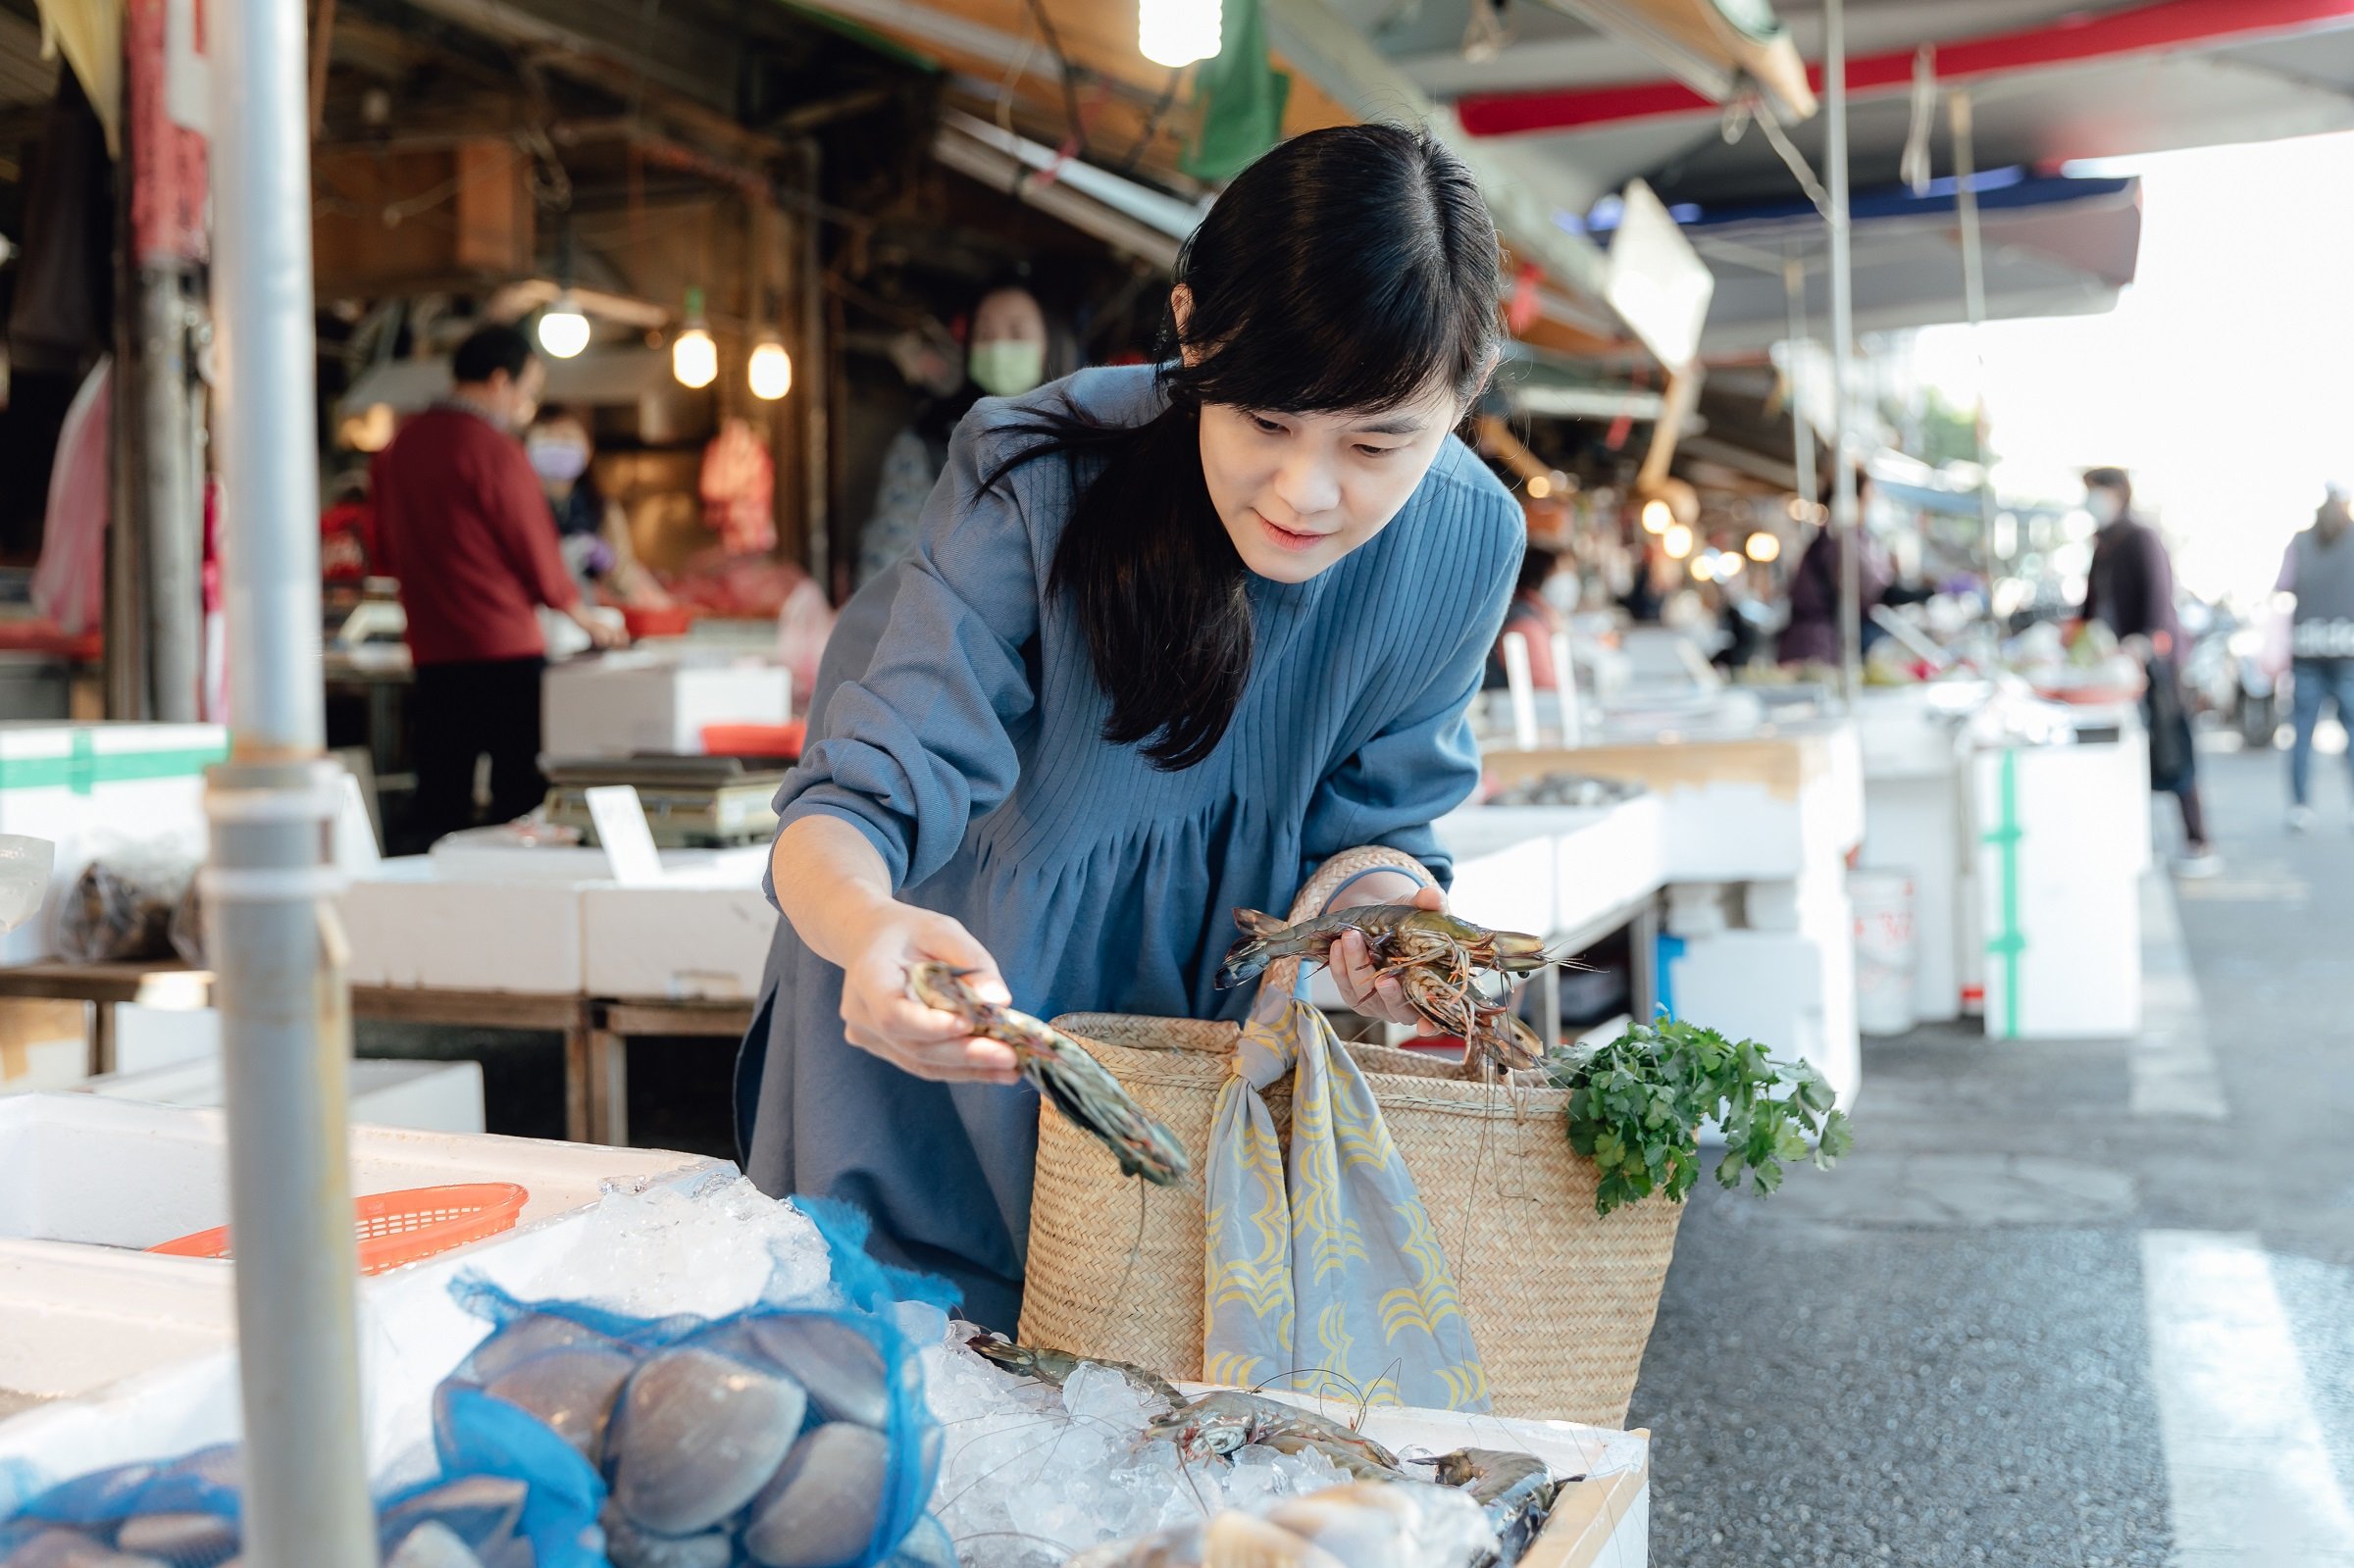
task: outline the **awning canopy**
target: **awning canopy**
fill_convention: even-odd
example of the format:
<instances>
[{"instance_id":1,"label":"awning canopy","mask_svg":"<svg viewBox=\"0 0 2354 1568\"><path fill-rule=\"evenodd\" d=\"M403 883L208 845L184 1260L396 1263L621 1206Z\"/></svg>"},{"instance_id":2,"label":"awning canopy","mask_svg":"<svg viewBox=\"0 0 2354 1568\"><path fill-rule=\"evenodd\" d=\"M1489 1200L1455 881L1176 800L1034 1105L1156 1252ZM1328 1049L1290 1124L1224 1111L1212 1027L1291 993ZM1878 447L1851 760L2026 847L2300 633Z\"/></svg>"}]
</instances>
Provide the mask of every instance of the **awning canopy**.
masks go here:
<instances>
[{"instance_id":1,"label":"awning canopy","mask_svg":"<svg viewBox=\"0 0 2354 1568\"><path fill-rule=\"evenodd\" d=\"M2056 169L2065 162L2354 128L2354 0L2137 0L2089 8L2080 0L1850 0L1848 7L1851 169L1858 185L1893 184L1914 122L1912 101L1918 70L1942 88L1967 88L1974 101L1978 165ZM1490 61L1467 60L1456 40L1477 0L1424 0L1414 24L1383 32L1385 50L1424 88L1451 98L1466 130L1580 171L1595 198L1640 176L1670 202L1754 201L1798 189L1781 160L1755 129L1728 146L1718 132L1724 109L1643 52L1632 35L1616 37L1539 6L1513 9L1517 37ZM1820 89L1820 0L1788 0L1777 6ZM1819 119L1790 128L1798 148L1819 169L1823 132ZM1930 145L1940 173L1947 167L1947 141L1938 124ZM1385 9L1377 0L1349 0L1371 22ZM1683 0L1622 0L1647 9Z\"/></svg>"},{"instance_id":2,"label":"awning canopy","mask_svg":"<svg viewBox=\"0 0 2354 1568\"><path fill-rule=\"evenodd\" d=\"M2141 220L2136 179L2068 178L2007 169L1983 172L1975 178L1986 260L1986 299L1990 319L2107 311L2136 272ZM1702 338L1703 355L1714 359L1754 353L1790 335L1784 262L1795 260L1805 268L1805 311L1815 332L1822 331L1827 312L1827 236L1813 205L1799 201L1711 206L1685 204L1671 210L1718 279ZM1852 205L1856 325L1860 331L1889 330L1951 321L1961 314L1962 263L1955 181L1944 178L1919 197L1901 187L1860 191Z\"/></svg>"}]
</instances>

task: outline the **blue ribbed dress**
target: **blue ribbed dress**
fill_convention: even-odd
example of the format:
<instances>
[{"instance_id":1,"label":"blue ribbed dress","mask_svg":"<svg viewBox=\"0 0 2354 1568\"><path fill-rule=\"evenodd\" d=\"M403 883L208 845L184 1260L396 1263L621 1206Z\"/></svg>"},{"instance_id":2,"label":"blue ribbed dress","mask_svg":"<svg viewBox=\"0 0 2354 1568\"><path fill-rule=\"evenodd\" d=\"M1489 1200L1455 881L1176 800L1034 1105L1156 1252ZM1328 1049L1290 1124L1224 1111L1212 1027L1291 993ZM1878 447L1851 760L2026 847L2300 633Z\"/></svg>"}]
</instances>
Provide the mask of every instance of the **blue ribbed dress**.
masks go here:
<instances>
[{"instance_id":1,"label":"blue ribbed dress","mask_svg":"<svg viewBox=\"0 0 2354 1568\"><path fill-rule=\"evenodd\" d=\"M1428 826L1475 787L1479 760L1464 713L1497 637L1525 537L1519 506L1470 452L1451 437L1404 510L1373 540L1297 586L1251 579L1256 648L1245 694L1223 741L1202 765L1172 774L1100 733L1109 709L1074 616L1047 581L1073 495L1071 460L1054 456L1023 466L987 496L979 482L1011 445L1002 429L1062 395L1102 423L1143 424L1162 408L1150 366L1092 370L1017 400L982 400L959 428L913 553L851 599L824 655L803 756L776 797L783 824L827 813L859 828L882 855L901 899L957 918L997 958L1017 1007L1047 1017L1074 1009L1206 1018L1239 1016L1249 995L1213 988L1236 905L1282 911L1321 859L1356 844L1387 843L1451 874ZM763 1191L846 1198L874 1216L879 1254L954 1280L974 1320L1010 1333L1017 1317L1039 1111L1031 1089L920 1081L844 1040L840 975L780 921L763 1006L739 1072L748 1172Z\"/></svg>"}]
</instances>

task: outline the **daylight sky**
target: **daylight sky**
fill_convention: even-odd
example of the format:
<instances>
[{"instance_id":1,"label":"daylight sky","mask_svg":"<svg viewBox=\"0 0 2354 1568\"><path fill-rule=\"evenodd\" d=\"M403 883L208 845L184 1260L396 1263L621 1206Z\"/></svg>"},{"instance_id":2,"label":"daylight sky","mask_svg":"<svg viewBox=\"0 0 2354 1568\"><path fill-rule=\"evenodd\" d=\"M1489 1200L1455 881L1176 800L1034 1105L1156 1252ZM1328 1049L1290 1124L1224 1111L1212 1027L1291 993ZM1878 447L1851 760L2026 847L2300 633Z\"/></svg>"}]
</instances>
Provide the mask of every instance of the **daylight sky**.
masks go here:
<instances>
[{"instance_id":1,"label":"daylight sky","mask_svg":"<svg viewBox=\"0 0 2354 1568\"><path fill-rule=\"evenodd\" d=\"M1989 324L1983 330L1992 445L2004 460L1996 478L2002 493L2058 497L2076 492L2069 476L2085 466L2114 462L2133 469L2138 494L2175 542L2178 576L2196 592L2252 598L2269 590L2287 537L2310 521L2327 478L2354 479L2354 134L2152 156L2099 167L2142 176L2145 222L2137 280L2110 315ZM1932 328L1915 340L1923 377L1966 396L1972 376L1968 328Z\"/></svg>"}]
</instances>

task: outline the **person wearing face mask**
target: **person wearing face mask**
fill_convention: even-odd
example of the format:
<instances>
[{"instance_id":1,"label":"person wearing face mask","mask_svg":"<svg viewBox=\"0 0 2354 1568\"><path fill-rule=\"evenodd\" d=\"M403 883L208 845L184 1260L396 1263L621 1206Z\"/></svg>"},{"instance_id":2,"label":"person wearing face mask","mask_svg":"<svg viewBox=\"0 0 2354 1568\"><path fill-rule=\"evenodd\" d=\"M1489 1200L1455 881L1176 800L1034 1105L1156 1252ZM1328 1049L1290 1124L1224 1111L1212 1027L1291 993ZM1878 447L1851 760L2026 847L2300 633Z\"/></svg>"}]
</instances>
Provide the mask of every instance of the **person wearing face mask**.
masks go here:
<instances>
[{"instance_id":1,"label":"person wearing face mask","mask_svg":"<svg viewBox=\"0 0 2354 1568\"><path fill-rule=\"evenodd\" d=\"M1567 629L1566 623L1546 596L1545 589L1559 568L1560 554L1552 549L1532 544L1525 549L1515 588L1499 639L1491 653L1484 683L1488 689L1503 689L1509 683L1503 652L1503 634L1519 633L1526 641L1531 689L1549 691L1559 687L1553 650L1553 635Z\"/></svg>"},{"instance_id":2,"label":"person wearing face mask","mask_svg":"<svg viewBox=\"0 0 2354 1568\"><path fill-rule=\"evenodd\" d=\"M869 1211L880 1255L946 1275L961 1287L968 1318L1010 1333L1019 1309L1039 1109L1009 1050L908 999L909 965L938 959L971 970L980 992L1043 1017L1076 1009L1234 1020L1253 998L1215 984L1237 907L1282 910L1324 860L1356 844L1392 845L1424 869L1357 878L1335 902L1442 906L1452 864L1430 826L1477 786L1480 762L1466 716L1515 585L1526 531L1520 507L1456 432L1485 387L1501 351L1499 239L1470 172L1426 131L1374 125L1322 129L1289 139L1232 181L1179 256L1159 364L1088 370L1018 399L981 402L957 430L913 548L850 600L824 657L801 760L780 788L770 888L782 915L761 1008L740 1063L738 1105L746 1171L765 1191L830 1194ZM1411 1024L1398 982L1374 975L1360 938L1334 946L1334 979L1359 1013Z\"/></svg>"},{"instance_id":3,"label":"person wearing face mask","mask_svg":"<svg viewBox=\"0 0 2354 1568\"><path fill-rule=\"evenodd\" d=\"M569 408L541 407L525 437L525 450L554 516L563 557L585 595L635 607L666 606L670 599L638 562L622 507L602 494L589 469L594 451L588 419Z\"/></svg>"},{"instance_id":4,"label":"person wearing face mask","mask_svg":"<svg viewBox=\"0 0 2354 1568\"><path fill-rule=\"evenodd\" d=\"M2181 634L2175 612L2171 559L2161 536L2131 514L2132 486L2124 470L2102 466L2085 472L2086 507L2097 526L2079 624L2101 621L2143 661L2146 679L2141 708L2148 733L2152 789L2176 795L2183 825L2184 848L2174 869L2182 878L2204 878L2218 875L2223 867L2208 838L2196 771L2196 754L2179 673Z\"/></svg>"},{"instance_id":5,"label":"person wearing face mask","mask_svg":"<svg viewBox=\"0 0 2354 1568\"><path fill-rule=\"evenodd\" d=\"M544 372L527 336L509 326L477 329L455 351L450 395L409 421L372 465L372 484L384 569L397 579L415 675L412 708L418 782L412 827L427 842L473 823L476 760L491 758L491 822L506 822L538 804L546 787L537 768L545 645L536 610L543 605L572 617L599 647L612 644L616 634L588 613L563 560L546 497L517 436L535 411Z\"/></svg>"},{"instance_id":6,"label":"person wearing face mask","mask_svg":"<svg viewBox=\"0 0 2354 1568\"><path fill-rule=\"evenodd\" d=\"M904 556L916 536L925 503L947 466L951 432L981 397L1019 397L1079 368L1072 332L1051 316L1025 279L1009 276L982 287L964 317L964 335L967 343L964 383L953 393L933 399L887 449L874 508L862 532L856 580L861 587Z\"/></svg>"}]
</instances>

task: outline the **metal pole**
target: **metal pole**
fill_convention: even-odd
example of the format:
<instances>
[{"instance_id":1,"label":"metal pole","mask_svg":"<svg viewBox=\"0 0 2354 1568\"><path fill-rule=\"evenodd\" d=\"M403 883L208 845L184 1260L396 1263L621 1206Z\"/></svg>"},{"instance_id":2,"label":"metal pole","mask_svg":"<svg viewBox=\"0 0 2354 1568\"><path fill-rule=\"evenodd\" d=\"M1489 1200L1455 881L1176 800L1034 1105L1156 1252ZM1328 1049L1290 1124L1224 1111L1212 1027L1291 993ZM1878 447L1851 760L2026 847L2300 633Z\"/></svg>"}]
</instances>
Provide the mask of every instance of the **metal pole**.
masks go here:
<instances>
[{"instance_id":1,"label":"metal pole","mask_svg":"<svg viewBox=\"0 0 2354 1568\"><path fill-rule=\"evenodd\" d=\"M833 559L830 455L830 404L836 393L833 358L827 349L827 318L821 221L807 211L797 218L799 244L795 260L800 324L797 376L809 378L800 397L802 451L802 512L805 534L806 563L813 579L832 600L847 590L847 575L838 586ZM799 174L805 193L815 202L821 194L822 155L813 137L799 140Z\"/></svg>"},{"instance_id":2,"label":"metal pole","mask_svg":"<svg viewBox=\"0 0 2354 1568\"><path fill-rule=\"evenodd\" d=\"M144 536L149 716L163 722L193 722L198 716L202 659L201 493L193 467L187 342L189 315L182 273L176 267L141 265L138 283L140 346L136 364L137 403L145 427L140 435L141 481L138 511Z\"/></svg>"},{"instance_id":3,"label":"metal pole","mask_svg":"<svg viewBox=\"0 0 2354 1568\"><path fill-rule=\"evenodd\" d=\"M1841 548L1840 603L1843 692L1852 704L1861 685L1861 542L1858 514L1858 490L1850 451L1848 396L1853 374L1853 328L1847 115L1846 60L1843 0L1825 0L1825 69L1830 199L1829 231L1834 425L1835 493L1833 523Z\"/></svg>"},{"instance_id":4,"label":"metal pole","mask_svg":"<svg viewBox=\"0 0 2354 1568\"><path fill-rule=\"evenodd\" d=\"M1973 363L1973 455L1980 472L1979 493L1982 563L1986 575L1987 614L1992 620L1994 588L2002 568L1996 538L1996 500L1990 477L1986 442L1985 375L1981 329L1985 316L1985 292L1981 228L1974 186L1974 153L1971 103L1968 93L1957 91L1949 97L1949 116L1954 141L1966 312L1970 329Z\"/></svg>"},{"instance_id":5,"label":"metal pole","mask_svg":"<svg viewBox=\"0 0 2354 1568\"><path fill-rule=\"evenodd\" d=\"M1805 414L1800 388L1801 353L1806 340L1805 264L1794 256L1785 259L1783 275L1787 301L1790 359L1791 408L1798 495L1812 508L1819 499L1817 478L1814 430Z\"/></svg>"},{"instance_id":6,"label":"metal pole","mask_svg":"<svg viewBox=\"0 0 2354 1568\"><path fill-rule=\"evenodd\" d=\"M103 603L105 716L112 721L140 721L152 718L146 644L149 595L144 519L144 459L149 442L142 397L142 293L135 255L132 190L138 119L128 112L130 96L127 87L119 100L125 112L118 114L121 142L115 186L114 301L114 349L109 391L110 448L109 519L104 551L106 583ZM132 53L126 28L122 78L129 82Z\"/></svg>"},{"instance_id":7,"label":"metal pole","mask_svg":"<svg viewBox=\"0 0 2354 1568\"><path fill-rule=\"evenodd\" d=\"M208 778L213 851L207 877L227 1071L230 1194L245 1439L244 1559L253 1568L374 1568L377 1558L366 1474L355 1329L356 1258L347 1147L348 996L330 904L329 834L339 798L338 770L323 759L315 352L303 0L226 0L210 10L219 382L233 755Z\"/></svg>"}]
</instances>

